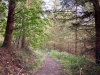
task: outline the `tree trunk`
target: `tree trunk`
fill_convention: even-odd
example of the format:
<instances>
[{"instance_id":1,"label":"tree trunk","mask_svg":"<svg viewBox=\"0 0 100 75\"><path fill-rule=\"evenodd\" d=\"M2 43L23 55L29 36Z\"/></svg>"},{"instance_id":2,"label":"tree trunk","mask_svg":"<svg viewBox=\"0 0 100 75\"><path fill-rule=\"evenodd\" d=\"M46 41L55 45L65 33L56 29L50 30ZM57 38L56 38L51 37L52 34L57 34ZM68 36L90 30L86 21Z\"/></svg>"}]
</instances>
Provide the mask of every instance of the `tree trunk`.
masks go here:
<instances>
[{"instance_id":1,"label":"tree trunk","mask_svg":"<svg viewBox=\"0 0 100 75\"><path fill-rule=\"evenodd\" d=\"M24 36L22 36L22 39L21 48L25 48L26 46L26 37Z\"/></svg>"},{"instance_id":2,"label":"tree trunk","mask_svg":"<svg viewBox=\"0 0 100 75\"><path fill-rule=\"evenodd\" d=\"M93 0L93 2L95 13L95 23L96 35L96 52L95 50L96 54L96 63L99 64L100 64L100 13L99 0Z\"/></svg>"},{"instance_id":3,"label":"tree trunk","mask_svg":"<svg viewBox=\"0 0 100 75\"><path fill-rule=\"evenodd\" d=\"M15 9L16 3L12 0L10 0L9 4L8 13L7 24L5 34L4 41L2 46L5 47L10 47L11 45L12 39L12 35L13 31L14 21Z\"/></svg>"},{"instance_id":4,"label":"tree trunk","mask_svg":"<svg viewBox=\"0 0 100 75\"><path fill-rule=\"evenodd\" d=\"M26 48L27 47L27 43L25 33L26 32L25 29L24 23L25 19L24 21L25 18L23 14L22 19L22 37L21 44L21 48ZM30 0L27 0L26 7L28 10L30 7Z\"/></svg>"}]
</instances>

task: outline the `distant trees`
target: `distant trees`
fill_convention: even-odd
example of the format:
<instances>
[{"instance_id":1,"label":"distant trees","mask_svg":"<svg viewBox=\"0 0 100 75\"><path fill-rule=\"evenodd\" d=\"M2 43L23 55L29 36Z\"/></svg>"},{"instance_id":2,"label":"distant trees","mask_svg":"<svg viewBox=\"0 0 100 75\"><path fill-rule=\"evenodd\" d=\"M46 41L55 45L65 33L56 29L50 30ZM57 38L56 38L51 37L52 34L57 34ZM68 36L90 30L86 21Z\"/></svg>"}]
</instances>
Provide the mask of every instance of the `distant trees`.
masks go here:
<instances>
[{"instance_id":1,"label":"distant trees","mask_svg":"<svg viewBox=\"0 0 100 75\"><path fill-rule=\"evenodd\" d=\"M95 35L96 36L96 43L95 44L96 45L95 54L96 55L96 63L100 64L100 4L99 5L100 1L99 0L71 0L71 1L70 0L61 0L62 7L65 7L69 4L68 2L71 2L71 3L78 3L78 5L84 6L85 3L89 2L93 4L93 7L94 7L94 13L95 13L94 18L95 18L95 29L96 31L95 31L96 32L96 35ZM87 17L91 15L87 15ZM71 1L72 1L72 2ZM84 13L85 14L85 13Z\"/></svg>"}]
</instances>

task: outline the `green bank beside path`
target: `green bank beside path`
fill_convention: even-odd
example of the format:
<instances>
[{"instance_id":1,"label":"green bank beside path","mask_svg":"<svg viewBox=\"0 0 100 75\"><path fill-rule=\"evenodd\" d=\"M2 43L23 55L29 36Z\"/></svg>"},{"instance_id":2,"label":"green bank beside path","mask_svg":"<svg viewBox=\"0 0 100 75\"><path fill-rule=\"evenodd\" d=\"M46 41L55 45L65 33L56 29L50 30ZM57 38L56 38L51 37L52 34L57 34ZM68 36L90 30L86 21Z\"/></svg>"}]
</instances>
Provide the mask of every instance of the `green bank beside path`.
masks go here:
<instances>
[{"instance_id":1,"label":"green bank beside path","mask_svg":"<svg viewBox=\"0 0 100 75\"><path fill-rule=\"evenodd\" d=\"M88 59L84 56L78 56L66 53L67 52L61 52L54 50L52 50L48 51L50 50L44 52L46 53L52 58L60 62L62 66L63 75L96 75L100 74L100 72L99 69L100 71L100 66L95 64L96 63L92 60Z\"/></svg>"}]
</instances>

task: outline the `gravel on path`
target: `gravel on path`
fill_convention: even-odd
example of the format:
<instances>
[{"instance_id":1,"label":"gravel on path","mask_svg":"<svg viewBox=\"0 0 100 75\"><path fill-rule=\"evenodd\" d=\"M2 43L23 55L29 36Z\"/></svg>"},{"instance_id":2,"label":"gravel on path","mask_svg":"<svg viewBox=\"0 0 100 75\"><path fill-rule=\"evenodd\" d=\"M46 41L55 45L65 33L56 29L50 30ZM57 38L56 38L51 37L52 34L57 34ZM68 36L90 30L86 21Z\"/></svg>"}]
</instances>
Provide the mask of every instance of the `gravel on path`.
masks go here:
<instances>
[{"instance_id":1,"label":"gravel on path","mask_svg":"<svg viewBox=\"0 0 100 75\"><path fill-rule=\"evenodd\" d=\"M62 75L61 72L61 67L60 63L51 58L47 55L44 55L45 59L44 63L41 69L34 74L35 75Z\"/></svg>"}]
</instances>

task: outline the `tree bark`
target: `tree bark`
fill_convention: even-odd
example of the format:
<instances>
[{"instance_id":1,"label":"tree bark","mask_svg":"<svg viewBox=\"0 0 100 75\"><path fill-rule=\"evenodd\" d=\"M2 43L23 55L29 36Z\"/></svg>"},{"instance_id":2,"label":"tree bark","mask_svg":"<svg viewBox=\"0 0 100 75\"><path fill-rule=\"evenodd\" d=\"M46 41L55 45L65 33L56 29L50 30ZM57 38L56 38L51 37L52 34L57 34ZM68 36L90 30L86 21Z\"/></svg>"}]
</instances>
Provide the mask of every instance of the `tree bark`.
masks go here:
<instances>
[{"instance_id":1,"label":"tree bark","mask_svg":"<svg viewBox=\"0 0 100 75\"><path fill-rule=\"evenodd\" d=\"M25 48L26 46L26 37L24 36L22 36L21 48Z\"/></svg>"},{"instance_id":2,"label":"tree bark","mask_svg":"<svg viewBox=\"0 0 100 75\"><path fill-rule=\"evenodd\" d=\"M10 0L9 4L8 13L7 24L5 34L4 41L2 46L5 47L10 47L11 45L12 39L12 35L13 31L14 21L15 9L16 3L12 0Z\"/></svg>"},{"instance_id":3,"label":"tree bark","mask_svg":"<svg viewBox=\"0 0 100 75\"><path fill-rule=\"evenodd\" d=\"M99 0L92 0L93 2L95 14L95 23L96 37L96 52L95 50L96 54L95 52L96 59L96 63L99 64L100 64L100 13Z\"/></svg>"}]
</instances>

